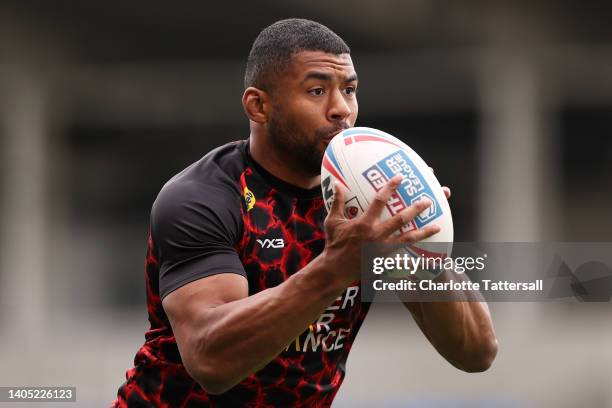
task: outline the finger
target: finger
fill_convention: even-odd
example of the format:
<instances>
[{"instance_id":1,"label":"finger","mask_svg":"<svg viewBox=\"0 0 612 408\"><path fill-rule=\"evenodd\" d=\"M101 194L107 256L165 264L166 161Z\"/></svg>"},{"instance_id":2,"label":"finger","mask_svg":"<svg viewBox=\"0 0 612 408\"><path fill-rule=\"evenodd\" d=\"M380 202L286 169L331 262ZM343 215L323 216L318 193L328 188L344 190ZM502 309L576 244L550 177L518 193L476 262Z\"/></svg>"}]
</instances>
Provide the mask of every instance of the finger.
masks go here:
<instances>
[{"instance_id":1,"label":"finger","mask_svg":"<svg viewBox=\"0 0 612 408\"><path fill-rule=\"evenodd\" d=\"M433 203L428 199L421 199L399 213L389 219L382 222L378 227L378 237L385 238L389 235L398 230L411 221L420 213L430 207Z\"/></svg>"},{"instance_id":2,"label":"finger","mask_svg":"<svg viewBox=\"0 0 612 408\"><path fill-rule=\"evenodd\" d=\"M422 228L405 232L397 236L391 238L386 242L395 243L413 243L421 241L432 236L436 234L442 229L437 225L430 225Z\"/></svg>"},{"instance_id":3,"label":"finger","mask_svg":"<svg viewBox=\"0 0 612 408\"><path fill-rule=\"evenodd\" d=\"M442 189L447 199L449 199L451 196L451 191L449 187L443 186Z\"/></svg>"},{"instance_id":4,"label":"finger","mask_svg":"<svg viewBox=\"0 0 612 408\"><path fill-rule=\"evenodd\" d=\"M372 203L371 202L363 217L367 221L373 221L377 219L380 215L382 211L385 207L387 202L391 196L402 182L403 178L402 174L397 174L388 181L376 194Z\"/></svg>"},{"instance_id":5,"label":"finger","mask_svg":"<svg viewBox=\"0 0 612 408\"><path fill-rule=\"evenodd\" d=\"M345 199L345 195L344 188L338 181L334 181L333 186L333 190L334 192L332 204L329 212L329 216L336 217L343 217L344 215Z\"/></svg>"},{"instance_id":6,"label":"finger","mask_svg":"<svg viewBox=\"0 0 612 408\"><path fill-rule=\"evenodd\" d=\"M434 171L433 167L430 166L429 169L430 169L433 174L434 172Z\"/></svg>"}]
</instances>

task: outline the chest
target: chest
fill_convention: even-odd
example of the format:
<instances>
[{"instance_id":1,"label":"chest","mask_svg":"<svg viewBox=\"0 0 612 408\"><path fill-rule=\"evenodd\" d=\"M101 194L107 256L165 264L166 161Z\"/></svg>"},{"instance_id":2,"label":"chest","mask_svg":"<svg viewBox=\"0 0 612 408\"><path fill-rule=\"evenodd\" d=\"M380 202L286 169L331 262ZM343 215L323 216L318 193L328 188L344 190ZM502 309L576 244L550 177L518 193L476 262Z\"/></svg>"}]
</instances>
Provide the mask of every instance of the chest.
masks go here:
<instances>
[{"instance_id":1,"label":"chest","mask_svg":"<svg viewBox=\"0 0 612 408\"><path fill-rule=\"evenodd\" d=\"M323 226L326 212L321 198L300 199L287 196L272 189L263 193L248 192L249 197L242 212L243 236L239 251L249 282L250 292L255 293L264 289L276 286L301 269L322 252L325 241Z\"/></svg>"}]
</instances>

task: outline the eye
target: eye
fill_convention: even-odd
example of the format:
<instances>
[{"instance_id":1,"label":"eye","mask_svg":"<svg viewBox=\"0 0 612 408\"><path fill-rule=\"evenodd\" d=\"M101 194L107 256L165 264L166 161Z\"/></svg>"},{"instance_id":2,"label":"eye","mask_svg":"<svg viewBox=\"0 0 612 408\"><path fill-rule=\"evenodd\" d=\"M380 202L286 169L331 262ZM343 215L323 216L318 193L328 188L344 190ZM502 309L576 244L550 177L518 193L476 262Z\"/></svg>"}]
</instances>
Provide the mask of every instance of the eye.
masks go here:
<instances>
[{"instance_id":1,"label":"eye","mask_svg":"<svg viewBox=\"0 0 612 408\"><path fill-rule=\"evenodd\" d=\"M311 95L317 96L320 96L324 94L325 92L326 91L322 88L315 88L308 91Z\"/></svg>"},{"instance_id":2,"label":"eye","mask_svg":"<svg viewBox=\"0 0 612 408\"><path fill-rule=\"evenodd\" d=\"M352 86L344 88L344 91L346 95L352 95L356 93L356 88Z\"/></svg>"}]
</instances>

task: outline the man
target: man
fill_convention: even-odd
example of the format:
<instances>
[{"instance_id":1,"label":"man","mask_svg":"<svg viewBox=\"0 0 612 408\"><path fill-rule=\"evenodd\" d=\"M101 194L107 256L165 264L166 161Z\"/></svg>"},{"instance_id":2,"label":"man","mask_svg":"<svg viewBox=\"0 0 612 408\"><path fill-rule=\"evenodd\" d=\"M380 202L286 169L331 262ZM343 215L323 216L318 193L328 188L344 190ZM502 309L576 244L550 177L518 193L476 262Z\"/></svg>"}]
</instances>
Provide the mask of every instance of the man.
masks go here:
<instances>
[{"instance_id":1,"label":"man","mask_svg":"<svg viewBox=\"0 0 612 408\"><path fill-rule=\"evenodd\" d=\"M402 178L395 177L385 186L363 216L350 220L343 215L345 192L336 185L334 205L326 218L320 191L320 163L327 144L336 133L354 125L357 115L357 78L346 43L326 27L308 20L292 19L277 22L263 30L255 40L247 62L243 107L250 121L250 139L221 146L171 179L162 189L153 206L146 269L148 310L151 326L115 402L116 406L307 407L329 407L344 378L347 355L370 305L361 302L358 283L360 245L367 241L417 242L440 230L434 225L397 236L393 233L430 205L422 200L384 223L378 220L384 205ZM450 303L406 304L424 333L440 353L454 365L468 372L486 370L496 354L496 341L486 304L454 302Z\"/></svg>"}]
</instances>

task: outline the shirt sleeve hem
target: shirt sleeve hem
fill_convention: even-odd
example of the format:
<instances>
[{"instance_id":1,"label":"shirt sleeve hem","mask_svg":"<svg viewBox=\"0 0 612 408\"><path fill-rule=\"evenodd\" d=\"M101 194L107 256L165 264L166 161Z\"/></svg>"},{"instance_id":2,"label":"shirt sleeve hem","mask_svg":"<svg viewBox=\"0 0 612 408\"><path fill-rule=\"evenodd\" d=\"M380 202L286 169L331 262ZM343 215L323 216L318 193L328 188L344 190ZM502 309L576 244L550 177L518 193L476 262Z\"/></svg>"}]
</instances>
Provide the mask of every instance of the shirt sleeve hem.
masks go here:
<instances>
[{"instance_id":1,"label":"shirt sleeve hem","mask_svg":"<svg viewBox=\"0 0 612 408\"><path fill-rule=\"evenodd\" d=\"M180 288L192 282L196 281L200 279L219 274L229 273L233 274L237 274L242 276L246 278L246 274L244 270L239 270L232 266L220 266L213 269L210 269L204 272L184 277L184 278L171 283L166 286L163 290L160 287L160 299L163 300L167 295Z\"/></svg>"}]
</instances>

